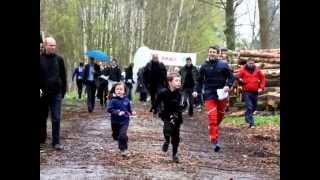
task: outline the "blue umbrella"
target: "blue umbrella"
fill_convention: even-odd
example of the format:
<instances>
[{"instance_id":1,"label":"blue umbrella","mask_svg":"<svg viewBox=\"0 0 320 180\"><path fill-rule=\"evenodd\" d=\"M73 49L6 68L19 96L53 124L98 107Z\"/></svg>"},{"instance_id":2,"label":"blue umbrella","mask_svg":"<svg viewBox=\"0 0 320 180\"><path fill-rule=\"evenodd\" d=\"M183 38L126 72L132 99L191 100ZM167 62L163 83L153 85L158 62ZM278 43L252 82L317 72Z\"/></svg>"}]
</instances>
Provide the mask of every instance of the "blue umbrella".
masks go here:
<instances>
[{"instance_id":1,"label":"blue umbrella","mask_svg":"<svg viewBox=\"0 0 320 180\"><path fill-rule=\"evenodd\" d=\"M105 53L99 50L90 50L92 51L87 51L86 54L88 57L92 57L98 60L105 61L110 61L110 57Z\"/></svg>"}]
</instances>

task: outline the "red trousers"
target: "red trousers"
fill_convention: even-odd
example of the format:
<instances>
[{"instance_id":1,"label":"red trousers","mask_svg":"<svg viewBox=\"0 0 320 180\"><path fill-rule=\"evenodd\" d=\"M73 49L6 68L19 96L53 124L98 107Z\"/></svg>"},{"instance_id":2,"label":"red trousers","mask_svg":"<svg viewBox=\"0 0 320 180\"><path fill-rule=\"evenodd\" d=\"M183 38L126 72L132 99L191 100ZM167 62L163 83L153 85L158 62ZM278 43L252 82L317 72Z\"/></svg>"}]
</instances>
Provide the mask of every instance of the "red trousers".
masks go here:
<instances>
[{"instance_id":1,"label":"red trousers","mask_svg":"<svg viewBox=\"0 0 320 180\"><path fill-rule=\"evenodd\" d=\"M215 100L211 99L205 101L205 105L207 110L208 118L208 125L209 137L211 142L214 143L218 140L218 127L222 121L223 120L226 106L226 100Z\"/></svg>"}]
</instances>

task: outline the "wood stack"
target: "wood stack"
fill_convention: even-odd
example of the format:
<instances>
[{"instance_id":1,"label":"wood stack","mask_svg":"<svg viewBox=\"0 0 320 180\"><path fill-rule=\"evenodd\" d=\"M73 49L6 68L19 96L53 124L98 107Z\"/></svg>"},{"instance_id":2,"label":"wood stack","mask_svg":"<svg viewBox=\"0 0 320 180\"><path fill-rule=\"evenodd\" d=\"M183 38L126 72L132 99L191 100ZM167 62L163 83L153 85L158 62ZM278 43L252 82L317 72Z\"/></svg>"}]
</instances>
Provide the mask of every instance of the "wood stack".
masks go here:
<instances>
[{"instance_id":1,"label":"wood stack","mask_svg":"<svg viewBox=\"0 0 320 180\"><path fill-rule=\"evenodd\" d=\"M259 67L265 75L266 79L266 90L259 95L259 101L264 103L262 103L266 110L275 110L280 108L280 49L260 49L256 50L240 50L236 52L232 52L235 57L232 61L238 64L249 59L255 60L257 67ZM233 64L231 67L233 67L235 75L236 75L240 67ZM238 102L242 101L241 92L236 94ZM236 88L239 88L239 85L236 84ZM238 90L234 92L239 92Z\"/></svg>"}]
</instances>

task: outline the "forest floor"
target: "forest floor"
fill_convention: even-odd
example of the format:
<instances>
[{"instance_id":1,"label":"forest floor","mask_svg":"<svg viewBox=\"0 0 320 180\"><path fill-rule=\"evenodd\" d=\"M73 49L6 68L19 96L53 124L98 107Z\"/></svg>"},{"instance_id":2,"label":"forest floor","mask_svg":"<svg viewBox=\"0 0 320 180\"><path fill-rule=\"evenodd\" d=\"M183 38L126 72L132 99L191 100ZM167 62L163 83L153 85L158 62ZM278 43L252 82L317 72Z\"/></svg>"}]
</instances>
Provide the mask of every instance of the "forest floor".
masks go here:
<instances>
[{"instance_id":1,"label":"forest floor","mask_svg":"<svg viewBox=\"0 0 320 180\"><path fill-rule=\"evenodd\" d=\"M89 114L83 101L64 101L61 127L61 142L65 149L58 151L51 148L51 124L48 120L48 137L46 147L40 151L40 176L41 180L58 179L129 179L225 179L239 180L249 179L255 180L268 179L272 180L280 179L280 128L264 124L253 129L249 129L244 125L236 125L222 122L220 130L221 151L217 153L213 152L208 139L207 126L207 117L205 112L195 112L193 119L185 115L180 134L181 138L179 153L180 163L172 163L171 158L171 144L168 153L161 152L161 147L163 143L162 122L159 118L155 118L148 111L150 107L139 104L134 104L134 110L138 113L131 120L128 132L130 157L122 157L119 153L117 144L111 137L110 115L97 103L94 112Z\"/></svg>"}]
</instances>

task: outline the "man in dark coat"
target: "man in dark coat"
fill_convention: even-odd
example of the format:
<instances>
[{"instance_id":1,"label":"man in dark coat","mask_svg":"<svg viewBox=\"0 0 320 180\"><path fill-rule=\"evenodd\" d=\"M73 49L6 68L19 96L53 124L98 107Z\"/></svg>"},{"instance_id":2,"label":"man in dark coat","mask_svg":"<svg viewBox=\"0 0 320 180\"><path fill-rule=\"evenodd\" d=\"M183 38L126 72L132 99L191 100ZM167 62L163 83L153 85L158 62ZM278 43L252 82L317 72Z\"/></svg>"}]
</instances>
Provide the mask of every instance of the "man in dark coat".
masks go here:
<instances>
[{"instance_id":1,"label":"man in dark coat","mask_svg":"<svg viewBox=\"0 0 320 180\"><path fill-rule=\"evenodd\" d=\"M87 96L87 100L88 112L90 113L94 110L95 102L95 97L98 82L98 78L100 75L101 74L99 65L95 63L95 59L93 57L89 57L89 61L91 62L85 66L84 75L84 81L86 86Z\"/></svg>"},{"instance_id":2,"label":"man in dark coat","mask_svg":"<svg viewBox=\"0 0 320 180\"><path fill-rule=\"evenodd\" d=\"M166 82L167 75L167 71L163 63L159 62L158 57L156 54L154 54L150 62L148 62L144 68L143 73L144 83L151 97L151 106L150 112L151 112L156 108L155 103L155 101L156 97L160 90L166 87L167 87L167 80Z\"/></svg>"},{"instance_id":3,"label":"man in dark coat","mask_svg":"<svg viewBox=\"0 0 320 180\"><path fill-rule=\"evenodd\" d=\"M213 46L208 48L208 58L205 62L201 67L199 73L199 77L196 84L193 94L195 98L202 90L204 85L204 93L205 105L207 109L208 119L208 127L210 140L212 144L214 151L217 152L220 150L220 146L218 143L218 128L224 117L225 110L226 104L226 98L222 99L219 98L217 91L219 89L226 93L233 84L235 78L229 66L225 61L218 59L218 54L216 53L220 50L216 47Z\"/></svg>"},{"instance_id":4,"label":"man in dark coat","mask_svg":"<svg viewBox=\"0 0 320 180\"><path fill-rule=\"evenodd\" d=\"M40 92L43 92L40 96L40 146L44 144L46 140L47 136L47 121L49 110L49 108L51 113L52 131L52 145L54 149L61 150L62 146L60 143L60 130L61 112L61 108L62 100L66 92L67 83L66 78L66 71L63 58L55 53L56 47L56 43L55 39L51 37L44 38L44 45L45 51L40 56Z\"/></svg>"},{"instance_id":5,"label":"man in dark coat","mask_svg":"<svg viewBox=\"0 0 320 180\"><path fill-rule=\"evenodd\" d=\"M193 113L194 99L192 95L193 90L196 83L196 81L198 78L198 72L196 67L194 65L193 67L192 61L190 57L189 57L187 58L186 59L186 65L182 67L180 71L182 88L183 94L183 98L185 103L185 105L187 101L189 105L188 112L189 116L193 116Z\"/></svg>"}]
</instances>

